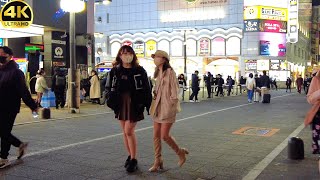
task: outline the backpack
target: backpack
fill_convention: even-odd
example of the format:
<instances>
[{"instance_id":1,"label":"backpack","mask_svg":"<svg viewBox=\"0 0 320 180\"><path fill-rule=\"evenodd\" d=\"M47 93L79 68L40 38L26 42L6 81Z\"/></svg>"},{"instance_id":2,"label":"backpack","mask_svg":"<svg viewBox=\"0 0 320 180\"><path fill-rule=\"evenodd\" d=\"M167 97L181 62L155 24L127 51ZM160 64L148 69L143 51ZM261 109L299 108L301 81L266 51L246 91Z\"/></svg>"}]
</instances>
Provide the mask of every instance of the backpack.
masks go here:
<instances>
[{"instance_id":1,"label":"backpack","mask_svg":"<svg viewBox=\"0 0 320 180\"><path fill-rule=\"evenodd\" d=\"M63 76L58 76L57 74L55 84L57 86L65 86L66 84L66 78Z\"/></svg>"}]
</instances>

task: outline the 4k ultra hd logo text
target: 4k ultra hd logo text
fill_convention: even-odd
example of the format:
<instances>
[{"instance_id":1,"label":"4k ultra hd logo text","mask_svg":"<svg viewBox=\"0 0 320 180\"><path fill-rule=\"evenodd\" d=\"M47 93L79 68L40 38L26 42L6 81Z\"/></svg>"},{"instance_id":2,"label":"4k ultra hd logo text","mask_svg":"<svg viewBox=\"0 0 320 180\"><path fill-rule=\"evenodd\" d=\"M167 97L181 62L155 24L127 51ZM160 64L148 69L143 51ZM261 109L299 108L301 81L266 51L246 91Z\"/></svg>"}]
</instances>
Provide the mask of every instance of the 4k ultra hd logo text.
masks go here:
<instances>
[{"instance_id":1,"label":"4k ultra hd logo text","mask_svg":"<svg viewBox=\"0 0 320 180\"><path fill-rule=\"evenodd\" d=\"M30 26L32 24L33 20L33 12L31 7L25 2L21 0L13 0L13 1L6 3L3 7L0 12L0 20L4 28L26 28Z\"/></svg>"}]
</instances>

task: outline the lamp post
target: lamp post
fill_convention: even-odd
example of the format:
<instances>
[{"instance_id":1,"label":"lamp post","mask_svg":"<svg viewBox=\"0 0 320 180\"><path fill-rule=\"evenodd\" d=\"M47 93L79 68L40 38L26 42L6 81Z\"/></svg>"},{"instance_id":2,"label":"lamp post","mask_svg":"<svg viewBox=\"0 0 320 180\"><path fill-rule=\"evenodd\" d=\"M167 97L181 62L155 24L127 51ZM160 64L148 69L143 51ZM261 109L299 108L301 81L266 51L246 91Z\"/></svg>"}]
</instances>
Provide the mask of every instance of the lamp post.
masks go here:
<instances>
[{"instance_id":1,"label":"lamp post","mask_svg":"<svg viewBox=\"0 0 320 180\"><path fill-rule=\"evenodd\" d=\"M70 13L69 32L70 55L70 67L68 76L69 87L68 85L68 90L70 94L70 103L69 105L71 114L72 113L76 113L77 105L76 92L76 58L76 49L75 38L76 40L75 31L75 13L77 13L83 11L85 7L85 2L81 0L61 0L60 3L61 8L65 11Z\"/></svg>"}]
</instances>

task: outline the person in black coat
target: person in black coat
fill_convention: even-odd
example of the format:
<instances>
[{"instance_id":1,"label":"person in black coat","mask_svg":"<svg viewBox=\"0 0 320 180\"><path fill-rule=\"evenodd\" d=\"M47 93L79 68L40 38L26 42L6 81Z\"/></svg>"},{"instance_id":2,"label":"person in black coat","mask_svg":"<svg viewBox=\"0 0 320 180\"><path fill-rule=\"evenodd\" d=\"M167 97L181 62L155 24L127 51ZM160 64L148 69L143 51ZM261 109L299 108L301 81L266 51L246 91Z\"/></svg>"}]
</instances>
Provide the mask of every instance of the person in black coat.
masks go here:
<instances>
[{"instance_id":1,"label":"person in black coat","mask_svg":"<svg viewBox=\"0 0 320 180\"><path fill-rule=\"evenodd\" d=\"M0 169L5 167L10 164L8 157L11 145L19 148L18 160L24 155L27 144L22 142L17 138L11 134L15 119L20 110L21 102L21 97L24 102L32 111L37 112L38 107L34 100L31 97L31 95L26 85L24 74L18 67L18 65L12 60L13 54L12 50L8 47L4 46L0 48L0 132L1 142Z\"/></svg>"},{"instance_id":2,"label":"person in black coat","mask_svg":"<svg viewBox=\"0 0 320 180\"><path fill-rule=\"evenodd\" d=\"M200 73L197 71L196 70L194 74L192 74L192 93L189 99L191 103L192 102L197 102L198 100L198 94L200 90L199 83L200 80L198 74ZM195 97L195 101L193 100Z\"/></svg>"},{"instance_id":3,"label":"person in black coat","mask_svg":"<svg viewBox=\"0 0 320 180\"><path fill-rule=\"evenodd\" d=\"M60 104L61 109L62 108L64 108L65 104L65 98L66 100L65 94L66 86L67 82L66 77L62 71L60 69L56 68L55 71L55 73L52 78L52 90L55 94L56 102L56 109L58 109Z\"/></svg>"},{"instance_id":4,"label":"person in black coat","mask_svg":"<svg viewBox=\"0 0 320 180\"><path fill-rule=\"evenodd\" d=\"M211 98L211 87L213 80L213 75L209 72L208 71L207 75L208 76L204 75L204 79L206 84L208 96L208 98Z\"/></svg>"},{"instance_id":5,"label":"person in black coat","mask_svg":"<svg viewBox=\"0 0 320 180\"><path fill-rule=\"evenodd\" d=\"M218 74L216 85L218 86L218 90L216 95L214 96L218 96L220 92L221 97L222 96L224 96L223 90L224 80L220 74Z\"/></svg>"},{"instance_id":6,"label":"person in black coat","mask_svg":"<svg viewBox=\"0 0 320 180\"><path fill-rule=\"evenodd\" d=\"M271 82L270 84L270 80L269 76L266 75L266 71L263 71L263 76L260 77L260 83L261 87L265 87L269 89L270 89L271 85L270 87Z\"/></svg>"},{"instance_id":7,"label":"person in black coat","mask_svg":"<svg viewBox=\"0 0 320 180\"><path fill-rule=\"evenodd\" d=\"M291 88L292 80L288 77L286 81L286 93L289 89L291 93Z\"/></svg>"}]
</instances>

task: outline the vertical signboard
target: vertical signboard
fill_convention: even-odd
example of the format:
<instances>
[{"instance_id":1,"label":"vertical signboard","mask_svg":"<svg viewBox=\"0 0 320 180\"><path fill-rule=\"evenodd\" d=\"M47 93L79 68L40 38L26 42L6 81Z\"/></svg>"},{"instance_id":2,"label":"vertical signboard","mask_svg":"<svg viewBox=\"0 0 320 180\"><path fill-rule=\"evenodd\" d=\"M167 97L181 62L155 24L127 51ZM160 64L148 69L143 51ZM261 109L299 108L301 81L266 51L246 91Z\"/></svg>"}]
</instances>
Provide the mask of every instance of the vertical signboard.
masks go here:
<instances>
[{"instance_id":1,"label":"vertical signboard","mask_svg":"<svg viewBox=\"0 0 320 180\"><path fill-rule=\"evenodd\" d=\"M52 31L52 61L55 62L60 62L58 63L53 63L57 66L65 66L66 64L66 38L64 38L64 32Z\"/></svg>"},{"instance_id":2,"label":"vertical signboard","mask_svg":"<svg viewBox=\"0 0 320 180\"><path fill-rule=\"evenodd\" d=\"M133 45L133 48L135 52L137 57L144 57L144 42L140 41L136 41Z\"/></svg>"},{"instance_id":3,"label":"vertical signboard","mask_svg":"<svg viewBox=\"0 0 320 180\"><path fill-rule=\"evenodd\" d=\"M288 10L289 12L288 29L288 41L291 43L297 43L298 41L298 0L290 0L289 2L289 6Z\"/></svg>"},{"instance_id":4,"label":"vertical signboard","mask_svg":"<svg viewBox=\"0 0 320 180\"><path fill-rule=\"evenodd\" d=\"M199 45L199 55L202 56L206 56L210 55L210 40L207 38L202 38L201 40L200 38Z\"/></svg>"}]
</instances>

